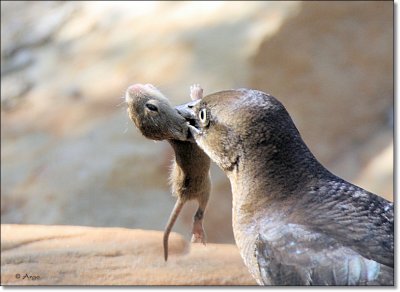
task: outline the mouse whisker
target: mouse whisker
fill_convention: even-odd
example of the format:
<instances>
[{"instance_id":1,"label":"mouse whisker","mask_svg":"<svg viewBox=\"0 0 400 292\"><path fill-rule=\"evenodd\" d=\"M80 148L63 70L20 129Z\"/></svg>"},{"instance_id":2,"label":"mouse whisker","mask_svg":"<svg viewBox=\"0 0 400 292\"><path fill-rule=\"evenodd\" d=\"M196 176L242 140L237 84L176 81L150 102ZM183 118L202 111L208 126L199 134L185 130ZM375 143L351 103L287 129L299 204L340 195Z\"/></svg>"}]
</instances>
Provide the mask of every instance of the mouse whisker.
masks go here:
<instances>
[{"instance_id":1,"label":"mouse whisker","mask_svg":"<svg viewBox=\"0 0 400 292\"><path fill-rule=\"evenodd\" d=\"M116 105L116 107L119 107L125 103L127 102L125 100Z\"/></svg>"}]
</instances>

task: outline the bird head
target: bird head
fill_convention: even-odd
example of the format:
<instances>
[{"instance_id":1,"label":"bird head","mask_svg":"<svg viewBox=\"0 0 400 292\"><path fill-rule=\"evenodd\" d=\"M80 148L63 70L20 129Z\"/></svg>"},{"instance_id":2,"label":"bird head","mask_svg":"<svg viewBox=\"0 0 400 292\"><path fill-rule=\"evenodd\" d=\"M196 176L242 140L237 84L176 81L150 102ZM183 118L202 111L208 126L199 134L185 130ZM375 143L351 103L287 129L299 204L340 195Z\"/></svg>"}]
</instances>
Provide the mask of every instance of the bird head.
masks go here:
<instances>
[{"instance_id":1,"label":"bird head","mask_svg":"<svg viewBox=\"0 0 400 292\"><path fill-rule=\"evenodd\" d=\"M190 132L198 145L225 171L230 171L243 162L249 159L262 159L267 155L273 155L280 150L289 136L299 134L283 105L273 97L260 91L244 89L217 92L201 99L176 107L178 111L189 123ZM248 153L252 153L250 158Z\"/></svg>"}]
</instances>

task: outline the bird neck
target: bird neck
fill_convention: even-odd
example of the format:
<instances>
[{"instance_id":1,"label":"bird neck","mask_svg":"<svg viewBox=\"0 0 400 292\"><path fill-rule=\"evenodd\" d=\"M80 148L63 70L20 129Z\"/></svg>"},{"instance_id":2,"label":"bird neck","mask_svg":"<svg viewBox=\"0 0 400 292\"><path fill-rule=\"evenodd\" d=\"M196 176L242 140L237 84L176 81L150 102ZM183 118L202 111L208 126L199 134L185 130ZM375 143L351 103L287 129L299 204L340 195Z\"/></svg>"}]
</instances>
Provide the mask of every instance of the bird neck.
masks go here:
<instances>
[{"instance_id":1,"label":"bird neck","mask_svg":"<svg viewBox=\"0 0 400 292\"><path fill-rule=\"evenodd\" d=\"M297 199L314 181L322 177L333 175L319 163L298 134L281 137L277 140L271 139L267 143L255 145L246 145L241 152L240 161L237 168L227 174L230 180L233 194L233 208L243 212L248 212L250 215L260 208L265 209L267 205L272 206L279 202ZM250 152L252 155L245 155Z\"/></svg>"}]
</instances>

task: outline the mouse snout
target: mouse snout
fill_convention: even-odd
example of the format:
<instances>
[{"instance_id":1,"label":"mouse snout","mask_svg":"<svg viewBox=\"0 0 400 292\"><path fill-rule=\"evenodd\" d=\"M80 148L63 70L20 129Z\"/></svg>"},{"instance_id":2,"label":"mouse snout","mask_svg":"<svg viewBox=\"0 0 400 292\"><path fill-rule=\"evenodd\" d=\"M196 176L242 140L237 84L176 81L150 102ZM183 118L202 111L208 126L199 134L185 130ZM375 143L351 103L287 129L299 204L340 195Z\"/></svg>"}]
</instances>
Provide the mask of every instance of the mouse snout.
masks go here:
<instances>
[{"instance_id":1,"label":"mouse snout","mask_svg":"<svg viewBox=\"0 0 400 292\"><path fill-rule=\"evenodd\" d=\"M145 92L151 90L157 90L157 89L154 85L150 84L134 84L128 87L128 92L133 94L137 94L139 92Z\"/></svg>"},{"instance_id":2,"label":"mouse snout","mask_svg":"<svg viewBox=\"0 0 400 292\"><path fill-rule=\"evenodd\" d=\"M157 97L165 99L165 98L154 85L150 84L134 84L129 86L126 92L125 97L125 101L128 103L132 103L138 101L139 98L146 96L157 96Z\"/></svg>"},{"instance_id":3,"label":"mouse snout","mask_svg":"<svg viewBox=\"0 0 400 292\"><path fill-rule=\"evenodd\" d=\"M127 92L128 90L128 93L132 95L136 95L141 92L144 88L145 86L141 84L134 84L130 86L129 85Z\"/></svg>"},{"instance_id":4,"label":"mouse snout","mask_svg":"<svg viewBox=\"0 0 400 292\"><path fill-rule=\"evenodd\" d=\"M127 90L125 96L125 101L128 103L134 102L135 100L136 99L142 95L145 90L145 86L141 84L132 84L134 85L130 85Z\"/></svg>"}]
</instances>

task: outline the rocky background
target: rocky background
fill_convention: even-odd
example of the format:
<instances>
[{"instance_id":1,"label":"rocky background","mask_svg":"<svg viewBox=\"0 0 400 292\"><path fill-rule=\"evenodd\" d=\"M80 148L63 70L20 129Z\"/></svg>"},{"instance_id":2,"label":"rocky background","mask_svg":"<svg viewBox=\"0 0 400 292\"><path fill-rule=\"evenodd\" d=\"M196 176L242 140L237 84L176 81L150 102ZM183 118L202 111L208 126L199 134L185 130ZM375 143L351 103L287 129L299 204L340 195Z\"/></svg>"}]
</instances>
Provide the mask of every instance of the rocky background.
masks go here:
<instances>
[{"instance_id":1,"label":"rocky background","mask_svg":"<svg viewBox=\"0 0 400 292\"><path fill-rule=\"evenodd\" d=\"M154 142L143 137L130 121L121 97L131 83L152 83L168 96L174 105L188 101L190 84L200 83L206 94L230 88L250 87L268 92L279 98L291 114L305 141L319 160L334 173L366 189L393 200L393 3L384 1L351 2L104 2L13 2L1 1L1 223L59 225L80 225L96 227L123 227L135 229L163 230L174 203L167 181L173 152L167 142ZM228 179L214 164L212 170L213 188L204 226L210 243L234 243L231 222L231 194ZM190 237L191 221L197 204L189 202L174 228L187 241Z\"/></svg>"},{"instance_id":2,"label":"rocky background","mask_svg":"<svg viewBox=\"0 0 400 292\"><path fill-rule=\"evenodd\" d=\"M175 233L171 233L170 256L167 263L164 259L161 243L163 234L159 231L118 228L99 228L75 226L23 225L11 225L3 224L1 231L2 241L1 250L1 283L9 285L185 285L255 285L256 283L249 273L242 260L236 246L232 244L208 244L206 249L201 245L190 245L183 237ZM13 240L2 240L8 238Z\"/></svg>"}]
</instances>

